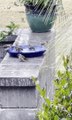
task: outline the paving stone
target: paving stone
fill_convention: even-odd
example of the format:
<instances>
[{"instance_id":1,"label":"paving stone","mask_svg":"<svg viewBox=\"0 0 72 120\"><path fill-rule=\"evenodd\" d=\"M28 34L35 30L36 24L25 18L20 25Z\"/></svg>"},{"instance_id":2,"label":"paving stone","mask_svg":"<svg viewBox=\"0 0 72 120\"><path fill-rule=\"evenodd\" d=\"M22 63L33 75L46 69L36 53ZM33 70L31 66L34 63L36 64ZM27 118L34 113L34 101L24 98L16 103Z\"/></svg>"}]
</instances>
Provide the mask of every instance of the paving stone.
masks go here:
<instances>
[{"instance_id":1,"label":"paving stone","mask_svg":"<svg viewBox=\"0 0 72 120\"><path fill-rule=\"evenodd\" d=\"M0 120L37 120L36 117L36 111L38 110L34 109L29 109L31 110L27 109L23 110L25 109L0 109Z\"/></svg>"}]
</instances>

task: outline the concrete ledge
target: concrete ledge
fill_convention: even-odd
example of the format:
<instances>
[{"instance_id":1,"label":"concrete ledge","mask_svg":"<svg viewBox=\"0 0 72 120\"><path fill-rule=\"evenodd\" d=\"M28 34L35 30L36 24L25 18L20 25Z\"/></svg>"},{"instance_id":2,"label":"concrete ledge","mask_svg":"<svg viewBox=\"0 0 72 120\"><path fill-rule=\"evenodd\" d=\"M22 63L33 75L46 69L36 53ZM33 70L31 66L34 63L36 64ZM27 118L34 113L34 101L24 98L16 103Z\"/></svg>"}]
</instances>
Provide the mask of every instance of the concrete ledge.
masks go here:
<instances>
[{"instance_id":1,"label":"concrete ledge","mask_svg":"<svg viewBox=\"0 0 72 120\"><path fill-rule=\"evenodd\" d=\"M46 33L32 33L30 30L30 29L19 30L19 35L16 40L14 44L15 45L27 44L32 45L43 45L45 46L47 50L45 54L41 57L35 58L29 58L24 62L20 62L18 58L13 58L8 56L10 55L8 53L3 60L0 65L0 109L1 107L0 116L0 120L36 120L35 115L34 109L37 110L38 106L39 108L41 103L42 105L42 99L41 101L38 93L36 90L35 85L32 80L32 76L36 78L39 81L42 88L46 88L48 97L52 96L53 90L51 89L52 87L52 85L51 84L53 79L49 79L51 78L49 77L52 73L52 71L49 71L49 67L50 68L52 63L54 63L54 53L53 55L55 49L52 49L52 45L54 45L54 38L55 32L53 31ZM28 110L24 109L27 108L28 108ZM50 85L51 87L49 87Z\"/></svg>"},{"instance_id":2,"label":"concrete ledge","mask_svg":"<svg viewBox=\"0 0 72 120\"><path fill-rule=\"evenodd\" d=\"M38 120L36 118L36 114L37 110L35 109L29 109L31 110L27 109L0 109L0 120Z\"/></svg>"},{"instance_id":3,"label":"concrete ledge","mask_svg":"<svg viewBox=\"0 0 72 120\"><path fill-rule=\"evenodd\" d=\"M1 88L3 86L15 86L13 87L17 86L15 87L19 86L17 87L23 86L27 87L28 86L35 86L35 85L32 80L31 78L32 76L36 78L38 78L39 74L40 71L39 71L45 56L40 57L36 58L30 58L24 62L19 62L19 59L17 58L13 58L9 57L9 54L7 54L3 60L0 65L0 84ZM48 42L51 36L51 35L50 31L49 33L33 33L29 30L31 29L25 29L21 30L21 28L18 33L20 34L20 37L23 36L21 37L26 39L24 40L25 39L21 40L20 40L19 35L15 42L15 43L17 42L18 44L22 43L20 44L25 44L26 41L28 41L28 44L33 45L39 45L44 43L44 44Z\"/></svg>"}]
</instances>

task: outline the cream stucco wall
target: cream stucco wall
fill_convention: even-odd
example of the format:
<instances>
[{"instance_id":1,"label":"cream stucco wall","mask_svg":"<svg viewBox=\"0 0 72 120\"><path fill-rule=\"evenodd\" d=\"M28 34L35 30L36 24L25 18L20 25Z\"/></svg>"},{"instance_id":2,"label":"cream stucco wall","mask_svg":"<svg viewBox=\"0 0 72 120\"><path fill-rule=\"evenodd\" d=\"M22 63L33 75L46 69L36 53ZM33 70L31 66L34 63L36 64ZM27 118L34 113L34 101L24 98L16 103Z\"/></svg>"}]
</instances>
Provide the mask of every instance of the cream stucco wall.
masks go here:
<instances>
[{"instance_id":1,"label":"cream stucco wall","mask_svg":"<svg viewBox=\"0 0 72 120\"><path fill-rule=\"evenodd\" d=\"M4 27L8 24L9 24L10 21L14 21L16 23L20 25L20 27L27 27L28 25L26 19L25 13L24 10L24 6L20 6L18 2L18 0L0 0L0 28L3 27ZM72 0L63 0L64 7L67 13L71 13L72 11L71 12L72 6ZM16 2L18 6L15 5Z\"/></svg>"}]
</instances>

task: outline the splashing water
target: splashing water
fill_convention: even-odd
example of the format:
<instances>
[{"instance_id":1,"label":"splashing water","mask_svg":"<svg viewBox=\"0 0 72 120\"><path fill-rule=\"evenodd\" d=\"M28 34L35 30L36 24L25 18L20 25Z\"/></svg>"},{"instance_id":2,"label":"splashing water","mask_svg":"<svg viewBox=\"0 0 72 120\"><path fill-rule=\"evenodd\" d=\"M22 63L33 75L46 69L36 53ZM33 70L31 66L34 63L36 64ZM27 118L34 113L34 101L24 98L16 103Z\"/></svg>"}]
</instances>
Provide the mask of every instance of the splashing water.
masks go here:
<instances>
[{"instance_id":1,"label":"splashing water","mask_svg":"<svg viewBox=\"0 0 72 120\"><path fill-rule=\"evenodd\" d=\"M69 9L70 8L65 8L70 11L68 13L65 9L64 11L64 8L62 4L62 1L60 0L58 0L59 4L59 6L57 12L57 16L58 14L57 19L54 26L55 32L55 38L54 39L56 40L52 41L51 40L49 51L56 52L53 54L52 52L52 55L56 55L54 57L55 61L54 59L54 64L56 68L57 69L61 69L59 68L63 69L61 65L62 60L62 56L65 55L69 55L72 47L72 19L71 8Z\"/></svg>"},{"instance_id":2,"label":"splashing water","mask_svg":"<svg viewBox=\"0 0 72 120\"><path fill-rule=\"evenodd\" d=\"M59 70L57 69L61 69L63 71L64 69L62 63L62 59L63 55L69 55L72 48L72 15L71 11L72 11L70 7L68 6L69 7L65 9L62 4L60 0L59 3L60 1L59 6L57 12L57 19L55 23L53 28L54 28L55 33L54 37L55 36L52 40L49 41L48 46L48 57L47 62L48 60L47 68L48 66L47 75L47 96L49 96L52 100L53 98L54 92L54 88L53 81L55 78L57 72L55 72ZM67 1L69 2L71 0Z\"/></svg>"}]
</instances>

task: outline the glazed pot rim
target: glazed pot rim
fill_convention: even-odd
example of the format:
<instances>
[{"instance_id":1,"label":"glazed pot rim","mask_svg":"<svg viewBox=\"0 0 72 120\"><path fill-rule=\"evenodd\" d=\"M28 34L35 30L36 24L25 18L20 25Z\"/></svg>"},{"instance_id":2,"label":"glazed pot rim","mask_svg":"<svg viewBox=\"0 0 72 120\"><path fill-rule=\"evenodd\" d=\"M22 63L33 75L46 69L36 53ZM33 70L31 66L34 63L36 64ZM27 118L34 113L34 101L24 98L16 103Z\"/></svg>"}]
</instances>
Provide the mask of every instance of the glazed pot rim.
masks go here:
<instances>
[{"instance_id":1,"label":"glazed pot rim","mask_svg":"<svg viewBox=\"0 0 72 120\"><path fill-rule=\"evenodd\" d=\"M40 16L45 16L43 15L50 13L45 11L48 9L46 7L41 13L41 9L40 8L36 9L36 6L24 4L26 9L24 10L26 10L26 14L29 13L33 14L34 16L34 14ZM53 9L51 13L51 14L55 12L57 4L56 6L56 3L53 7Z\"/></svg>"}]
</instances>

